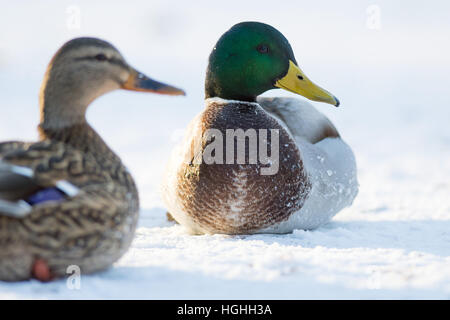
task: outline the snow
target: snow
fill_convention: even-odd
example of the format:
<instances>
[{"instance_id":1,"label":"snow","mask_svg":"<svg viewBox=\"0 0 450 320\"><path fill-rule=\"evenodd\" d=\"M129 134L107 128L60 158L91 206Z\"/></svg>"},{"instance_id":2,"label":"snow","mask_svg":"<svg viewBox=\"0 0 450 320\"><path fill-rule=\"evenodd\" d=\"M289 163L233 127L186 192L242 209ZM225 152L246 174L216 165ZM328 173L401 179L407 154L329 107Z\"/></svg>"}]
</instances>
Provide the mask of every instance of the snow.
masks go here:
<instances>
[{"instance_id":1,"label":"snow","mask_svg":"<svg viewBox=\"0 0 450 320\"><path fill-rule=\"evenodd\" d=\"M181 227L165 221L164 211L159 208L144 212L132 249L111 269L100 274L81 277L81 290L68 290L65 280L44 285L36 281L14 284L1 284L1 298L123 298L202 299L231 298L235 299L256 298L280 299L355 298L448 298L450 271L450 248L442 245L450 240L450 222L434 221L335 221L315 231L296 231L290 235L214 236L189 236Z\"/></svg>"},{"instance_id":2,"label":"snow","mask_svg":"<svg viewBox=\"0 0 450 320\"><path fill-rule=\"evenodd\" d=\"M81 30L66 29L66 8L74 2L2 3L2 10L9 13L0 19L0 30L15 30L0 33L0 140L37 139L36 126L38 122L37 94L46 65L57 48L69 38L80 35L99 36L112 42L133 66L147 75L185 89L188 97L178 98L127 92L114 92L95 101L87 113L89 121L123 159L136 179L142 200L141 218L132 248L110 269L102 273L81 276L81 290L70 290L65 280L45 284L34 281L15 283L0 283L0 298L65 299L107 299L111 298L166 299L228 298L237 299L271 298L276 299L450 299L450 291L450 106L448 87L450 82L449 3L438 1L429 6L413 1L406 6L388 1L377 1L381 14L381 30L371 30L365 26L368 2L296 2L287 8L260 1L257 13L250 4L239 2L241 11L237 13L230 4L203 2L192 4L172 3L165 1L138 1L134 5L108 4L106 13L104 4L77 1L81 14ZM182 227L166 221L159 189L163 169L173 146L188 123L203 107L203 79L208 55L218 37L233 24L244 20L260 20L278 27L290 41L300 66L313 81L337 96L341 102L339 109L318 103L313 104L331 119L355 154L358 168L359 193L353 205L339 213L327 224L313 231L297 230L288 235L214 236L191 236ZM289 93L274 89L265 96L293 96ZM116 20L129 21L125 28Z\"/></svg>"}]
</instances>

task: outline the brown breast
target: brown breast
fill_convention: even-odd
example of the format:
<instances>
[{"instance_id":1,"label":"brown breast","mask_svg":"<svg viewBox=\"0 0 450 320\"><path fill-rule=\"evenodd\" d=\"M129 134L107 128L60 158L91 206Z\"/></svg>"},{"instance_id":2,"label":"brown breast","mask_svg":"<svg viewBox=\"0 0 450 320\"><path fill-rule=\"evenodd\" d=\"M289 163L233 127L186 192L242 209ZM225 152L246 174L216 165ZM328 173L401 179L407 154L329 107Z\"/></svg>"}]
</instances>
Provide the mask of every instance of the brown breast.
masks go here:
<instances>
[{"instance_id":1,"label":"brown breast","mask_svg":"<svg viewBox=\"0 0 450 320\"><path fill-rule=\"evenodd\" d=\"M253 232L285 220L293 213L301 208L311 188L296 145L287 132L256 103L251 103L211 101L201 118L201 131L203 138L201 146L202 153L212 141L204 137L208 129L215 129L223 135L223 164L207 164L203 161L199 164L193 163L182 165L177 173L177 196L185 213L205 232L240 234ZM227 165L226 129L256 129L258 141L270 151L276 137L270 135L270 129L279 129L279 159L278 170L275 174L265 175L261 174L261 169L269 166L261 161L260 155L255 163L249 163L249 143L245 143L245 164L238 164L236 143L233 150L233 163ZM263 129L268 131L268 140L261 140L259 133ZM258 154L262 151L258 144L257 148ZM192 140L191 147L196 144Z\"/></svg>"}]
</instances>

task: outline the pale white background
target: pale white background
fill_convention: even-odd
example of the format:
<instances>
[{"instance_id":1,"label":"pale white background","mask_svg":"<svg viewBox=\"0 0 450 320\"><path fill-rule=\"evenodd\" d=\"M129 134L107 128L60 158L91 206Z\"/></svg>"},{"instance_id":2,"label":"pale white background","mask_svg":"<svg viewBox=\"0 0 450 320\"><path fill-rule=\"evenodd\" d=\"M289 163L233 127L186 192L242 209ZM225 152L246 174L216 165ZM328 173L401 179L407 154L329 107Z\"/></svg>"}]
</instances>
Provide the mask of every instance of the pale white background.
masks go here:
<instances>
[{"instance_id":1,"label":"pale white background","mask_svg":"<svg viewBox=\"0 0 450 320\"><path fill-rule=\"evenodd\" d=\"M357 298L450 298L450 99L448 86L450 82L450 5L444 1L226 1L9 1L1 0L0 8L0 140L37 138L38 110L37 98L41 80L47 64L54 53L65 41L77 36L93 36L103 38L114 44L133 66L152 77L185 88L188 97L169 97L120 91L109 94L95 101L88 112L88 119L130 168L139 186L143 211L133 248L111 269L98 275L82 277L81 290L69 290L64 280L44 285L35 281L16 284L0 283L0 298ZM315 103L316 107L330 117L357 156L360 192L353 206L341 212L328 224L314 231L297 231L290 235L228 236L188 236L183 229L164 220L164 210L158 191L161 174L170 151L191 118L203 108L203 84L208 55L220 35L236 23L250 20L265 22L279 29L290 41L300 66L311 79L337 96L341 102L341 108ZM292 95L280 90L274 90L264 95Z\"/></svg>"}]
</instances>

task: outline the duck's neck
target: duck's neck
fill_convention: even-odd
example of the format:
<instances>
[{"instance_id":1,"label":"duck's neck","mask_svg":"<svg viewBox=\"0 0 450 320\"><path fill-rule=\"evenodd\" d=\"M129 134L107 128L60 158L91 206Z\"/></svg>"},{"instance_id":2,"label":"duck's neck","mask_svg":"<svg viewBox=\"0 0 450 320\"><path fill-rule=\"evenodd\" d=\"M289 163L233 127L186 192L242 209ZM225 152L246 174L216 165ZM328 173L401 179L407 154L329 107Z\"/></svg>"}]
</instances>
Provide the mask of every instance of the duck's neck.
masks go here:
<instances>
[{"instance_id":1,"label":"duck's neck","mask_svg":"<svg viewBox=\"0 0 450 320\"><path fill-rule=\"evenodd\" d=\"M73 95L56 94L44 86L41 92L40 101L41 117L41 121L38 127L40 140L51 140L65 143L84 152L89 153L101 158L106 157L110 157L118 158L112 150L107 145L97 132L87 123L85 114L90 101L75 99L66 98Z\"/></svg>"},{"instance_id":2,"label":"duck's neck","mask_svg":"<svg viewBox=\"0 0 450 320\"><path fill-rule=\"evenodd\" d=\"M54 129L58 129L75 125L86 124L85 114L89 105L96 97L100 96L103 92L94 88L87 83L76 81L75 77L61 76L61 72L54 71L50 66L45 75L41 88L39 96L39 100L41 119L40 126L44 128Z\"/></svg>"},{"instance_id":3,"label":"duck's neck","mask_svg":"<svg viewBox=\"0 0 450 320\"><path fill-rule=\"evenodd\" d=\"M46 103L41 104L41 112L40 127L51 129L59 129L76 125L86 124L85 111L88 107L80 106L74 106L73 102L69 106L70 107L60 108L54 105L57 102L52 102L52 104ZM68 106L68 102L61 101L56 104ZM79 111L80 108L84 108L84 112Z\"/></svg>"},{"instance_id":4,"label":"duck's neck","mask_svg":"<svg viewBox=\"0 0 450 320\"><path fill-rule=\"evenodd\" d=\"M249 89L244 86L235 85L232 78L228 81L223 81L208 68L205 83L205 99L217 97L227 100L243 101L250 102L256 102L257 95L251 90L246 90Z\"/></svg>"},{"instance_id":5,"label":"duck's neck","mask_svg":"<svg viewBox=\"0 0 450 320\"><path fill-rule=\"evenodd\" d=\"M217 97L226 100L240 101L249 102L256 102L256 96L243 95L233 94L229 94L225 92L221 91L218 91L214 88L209 88L207 87L205 91L205 99L213 98Z\"/></svg>"}]
</instances>

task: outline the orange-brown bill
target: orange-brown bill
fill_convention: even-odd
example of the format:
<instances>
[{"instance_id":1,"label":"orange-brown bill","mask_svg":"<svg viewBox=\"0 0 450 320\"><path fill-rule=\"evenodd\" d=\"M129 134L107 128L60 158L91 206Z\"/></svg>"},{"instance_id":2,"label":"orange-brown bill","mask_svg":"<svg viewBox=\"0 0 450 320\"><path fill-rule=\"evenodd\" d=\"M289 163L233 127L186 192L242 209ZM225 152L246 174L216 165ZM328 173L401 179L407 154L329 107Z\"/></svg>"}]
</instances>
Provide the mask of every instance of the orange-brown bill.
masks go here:
<instances>
[{"instance_id":1,"label":"orange-brown bill","mask_svg":"<svg viewBox=\"0 0 450 320\"><path fill-rule=\"evenodd\" d=\"M160 94L171 95L186 95L183 90L169 85L152 79L137 71L133 69L130 73L130 75L126 82L122 86L122 88L127 90L147 92L152 92Z\"/></svg>"}]
</instances>

